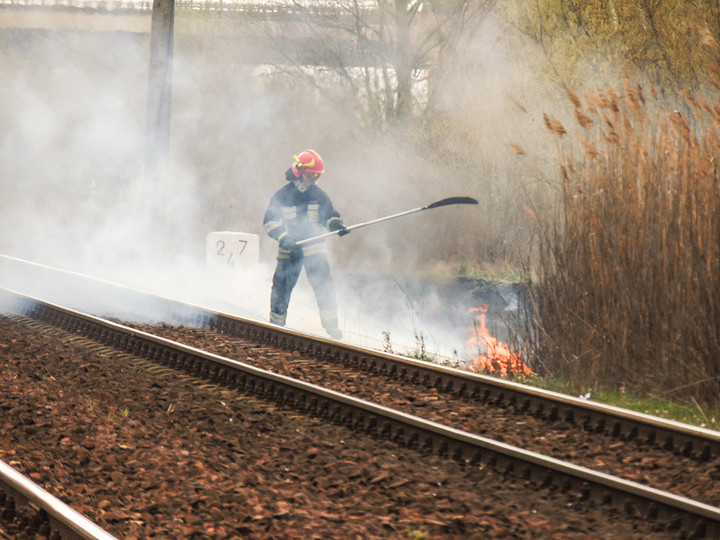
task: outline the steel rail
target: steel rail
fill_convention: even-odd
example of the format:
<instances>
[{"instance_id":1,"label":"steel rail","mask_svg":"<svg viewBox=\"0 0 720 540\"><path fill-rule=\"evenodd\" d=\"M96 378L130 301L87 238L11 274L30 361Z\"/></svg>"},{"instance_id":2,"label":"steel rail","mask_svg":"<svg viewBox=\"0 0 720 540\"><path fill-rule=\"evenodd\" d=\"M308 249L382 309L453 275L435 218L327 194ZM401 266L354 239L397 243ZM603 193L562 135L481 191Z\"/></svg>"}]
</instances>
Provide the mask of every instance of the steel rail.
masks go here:
<instances>
[{"instance_id":1,"label":"steel rail","mask_svg":"<svg viewBox=\"0 0 720 540\"><path fill-rule=\"evenodd\" d=\"M137 356L217 382L286 406L318 416L373 436L387 438L405 446L436 454L474 466L487 466L507 475L513 475L535 487L554 489L577 494L586 500L644 517L695 535L720 537L720 509L709 505L559 460L446 426L363 400L249 365L90 315L49 303L5 289L0 289L0 305L15 312L52 325Z\"/></svg>"},{"instance_id":2,"label":"steel rail","mask_svg":"<svg viewBox=\"0 0 720 540\"><path fill-rule=\"evenodd\" d=\"M590 431L628 440L634 440L693 458L706 461L720 457L720 432L529 386L510 380L480 374L322 338L259 321L216 312L205 308L150 294L141 290L85 275L0 255L0 269L8 265L8 274L21 272L27 279L53 283L61 273L68 281L63 284L70 293L107 297L118 313L127 313L127 317L144 315L137 312L137 306L151 308L169 324L173 321L202 328L209 328L248 340L264 343L341 363L347 367L430 387L461 398L513 409L541 418L563 421Z\"/></svg>"},{"instance_id":3,"label":"steel rail","mask_svg":"<svg viewBox=\"0 0 720 540\"><path fill-rule=\"evenodd\" d=\"M16 510L24 507L30 510L33 516L26 525L29 530L37 532L41 536L72 540L78 539L87 540L112 540L116 538L51 494L5 462L0 461L0 508L8 509L8 515L14 514Z\"/></svg>"},{"instance_id":4,"label":"steel rail","mask_svg":"<svg viewBox=\"0 0 720 540\"><path fill-rule=\"evenodd\" d=\"M511 407L539 417L562 420L574 425L582 425L585 429L631 440L638 440L703 460L707 460L720 456L720 432L686 424L526 385L509 380L470 372L433 363L336 342L227 315L216 313L208 319L211 328L246 339L269 343L282 348L301 351L309 355L317 355L334 360L348 366L432 387L468 400L478 400L498 406Z\"/></svg>"}]
</instances>

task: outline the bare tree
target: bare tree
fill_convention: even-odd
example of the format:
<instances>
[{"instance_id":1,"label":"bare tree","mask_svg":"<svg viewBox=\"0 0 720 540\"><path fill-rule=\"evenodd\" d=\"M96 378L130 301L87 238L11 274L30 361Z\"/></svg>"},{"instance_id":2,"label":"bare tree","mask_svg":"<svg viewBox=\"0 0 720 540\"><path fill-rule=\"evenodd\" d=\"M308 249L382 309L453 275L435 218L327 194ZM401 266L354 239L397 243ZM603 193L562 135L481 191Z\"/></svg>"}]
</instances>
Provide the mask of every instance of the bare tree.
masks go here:
<instances>
[{"instance_id":1,"label":"bare tree","mask_svg":"<svg viewBox=\"0 0 720 540\"><path fill-rule=\"evenodd\" d=\"M447 72L455 68L463 52L477 34L483 22L498 0L462 0L450 2L439 0L341 0L321 8L311 3L294 5L304 23L304 34L297 36L291 50L287 41L277 41L287 64L279 67L285 70L291 68L308 76L307 64L314 64L316 73L328 69L348 85L360 106L376 126L385 127L396 121L424 115L432 105L433 89L442 83Z\"/></svg>"}]
</instances>

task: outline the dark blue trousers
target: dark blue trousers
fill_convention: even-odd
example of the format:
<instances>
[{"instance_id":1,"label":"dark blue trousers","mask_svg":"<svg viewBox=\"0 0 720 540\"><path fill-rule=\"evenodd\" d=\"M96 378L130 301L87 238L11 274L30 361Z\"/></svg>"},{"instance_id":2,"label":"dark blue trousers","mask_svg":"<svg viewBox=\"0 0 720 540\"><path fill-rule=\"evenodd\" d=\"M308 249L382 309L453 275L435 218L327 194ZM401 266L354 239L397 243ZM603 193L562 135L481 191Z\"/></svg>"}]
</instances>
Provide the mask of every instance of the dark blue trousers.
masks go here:
<instances>
[{"instance_id":1,"label":"dark blue trousers","mask_svg":"<svg viewBox=\"0 0 720 540\"><path fill-rule=\"evenodd\" d=\"M274 274L271 295L271 307L270 322L284 326L287 316L288 307L292 291L297 283L301 271L304 267L307 278L314 291L323 327L327 330L338 328L337 307L333 281L327 257L324 253L312 254L314 255L278 259L276 269Z\"/></svg>"}]
</instances>

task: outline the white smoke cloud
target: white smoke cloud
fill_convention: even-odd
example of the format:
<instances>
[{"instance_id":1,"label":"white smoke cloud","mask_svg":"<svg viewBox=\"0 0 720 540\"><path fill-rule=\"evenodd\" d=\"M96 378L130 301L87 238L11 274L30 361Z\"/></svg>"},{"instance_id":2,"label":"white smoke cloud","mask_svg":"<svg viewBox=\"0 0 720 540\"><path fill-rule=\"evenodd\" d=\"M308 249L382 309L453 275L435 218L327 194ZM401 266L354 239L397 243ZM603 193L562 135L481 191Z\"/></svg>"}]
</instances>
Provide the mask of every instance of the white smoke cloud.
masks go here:
<instances>
[{"instance_id":1,"label":"white smoke cloud","mask_svg":"<svg viewBox=\"0 0 720 540\"><path fill-rule=\"evenodd\" d=\"M453 162L438 163L404 134L386 133L369 138L346 94L342 108L340 86L330 100L319 92L300 91L291 78L267 78L266 70L248 61L237 36L197 35L181 14L176 25L170 171L166 182L152 183L141 173L145 150L145 104L148 74L149 36L125 32L12 32L0 45L6 83L0 89L0 185L2 190L0 252L111 280L261 320L266 320L276 245L262 230L263 213L272 194L284 184L284 174L294 154L311 147L323 154L328 173L320 180L348 225L419 207L448 196L468 195L480 198L501 217L504 203L490 173L453 171ZM473 318L449 317L442 299L433 289L404 288L425 270L441 264L449 245L466 246L470 258L482 221L477 207L436 209L328 240L337 285L341 322L348 339L372 346L381 346L383 332L388 332L397 353L415 349L422 338L429 354L464 355L464 337ZM460 86L448 87L442 97L449 107L463 107L453 114L477 140L480 156L470 161L488 163L488 171L497 170L511 157L506 142L525 143L532 134L525 117L507 96L527 97L532 93L526 71L517 68L490 21L472 54L482 58L475 76ZM260 236L260 263L230 276L213 274L205 266L205 237L212 231L241 231ZM288 326L321 332L314 296L303 275L291 301Z\"/></svg>"}]
</instances>

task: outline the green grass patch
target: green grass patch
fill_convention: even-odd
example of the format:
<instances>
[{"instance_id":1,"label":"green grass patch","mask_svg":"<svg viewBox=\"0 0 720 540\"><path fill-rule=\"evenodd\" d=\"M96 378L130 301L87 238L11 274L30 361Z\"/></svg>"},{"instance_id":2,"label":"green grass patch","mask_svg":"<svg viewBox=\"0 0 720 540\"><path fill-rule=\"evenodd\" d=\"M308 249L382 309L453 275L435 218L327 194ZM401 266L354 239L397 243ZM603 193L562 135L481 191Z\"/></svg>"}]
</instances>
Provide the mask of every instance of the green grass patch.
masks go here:
<instances>
[{"instance_id":1,"label":"green grass patch","mask_svg":"<svg viewBox=\"0 0 720 540\"><path fill-rule=\"evenodd\" d=\"M720 406L703 407L696 403L668 400L655 396L638 396L623 392L611 391L588 387L582 387L580 391L571 383L567 381L534 377L517 381L528 385L576 397L585 397L589 400L662 418L709 429L720 430Z\"/></svg>"}]
</instances>

